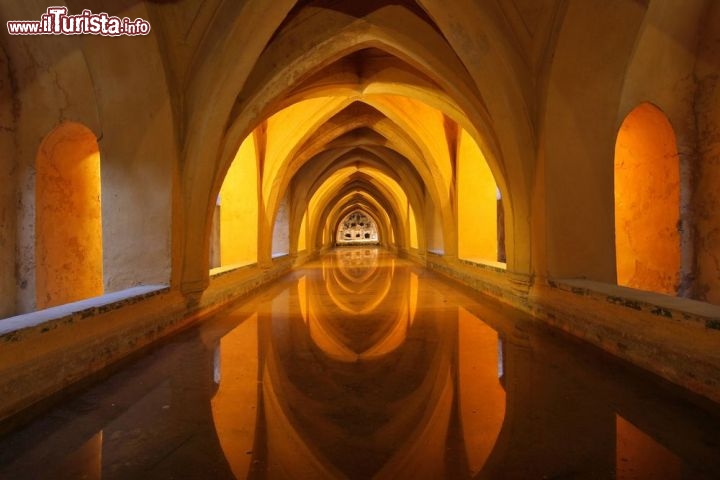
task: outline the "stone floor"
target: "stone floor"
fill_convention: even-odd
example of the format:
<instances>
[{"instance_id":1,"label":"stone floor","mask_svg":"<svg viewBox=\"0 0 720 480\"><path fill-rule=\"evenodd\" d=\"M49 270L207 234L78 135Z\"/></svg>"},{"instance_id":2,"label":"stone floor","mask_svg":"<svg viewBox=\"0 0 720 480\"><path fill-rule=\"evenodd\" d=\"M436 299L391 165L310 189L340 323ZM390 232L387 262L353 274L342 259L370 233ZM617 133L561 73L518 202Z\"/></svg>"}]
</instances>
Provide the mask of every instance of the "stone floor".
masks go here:
<instances>
[{"instance_id":1,"label":"stone floor","mask_svg":"<svg viewBox=\"0 0 720 480\"><path fill-rule=\"evenodd\" d=\"M0 438L0 479L184 479L264 478L494 479L720 479L720 415L714 405L699 406L683 392L598 351L541 326L514 310L488 303L477 295L376 248L342 248L278 281L231 310L170 339L101 382L62 403L22 429Z\"/></svg>"}]
</instances>

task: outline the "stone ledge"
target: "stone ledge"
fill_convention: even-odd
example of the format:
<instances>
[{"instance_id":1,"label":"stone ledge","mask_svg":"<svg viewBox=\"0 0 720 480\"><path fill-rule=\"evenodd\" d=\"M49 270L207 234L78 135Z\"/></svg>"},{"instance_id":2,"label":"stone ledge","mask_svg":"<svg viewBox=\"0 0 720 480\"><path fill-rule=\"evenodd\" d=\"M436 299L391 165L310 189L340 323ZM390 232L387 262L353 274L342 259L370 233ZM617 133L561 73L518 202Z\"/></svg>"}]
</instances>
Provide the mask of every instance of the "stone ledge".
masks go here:
<instances>
[{"instance_id":1,"label":"stone ledge","mask_svg":"<svg viewBox=\"0 0 720 480\"><path fill-rule=\"evenodd\" d=\"M185 327L196 319L186 313L186 301L180 293L163 287L161 291L148 293L110 304L113 308L98 307L82 310L81 314L72 314L19 330L7 334L0 350L0 430L7 419L44 402L48 397L56 397L61 391L74 385L170 333Z\"/></svg>"},{"instance_id":2,"label":"stone ledge","mask_svg":"<svg viewBox=\"0 0 720 480\"><path fill-rule=\"evenodd\" d=\"M201 297L201 305L205 308L223 307L234 300L241 298L263 285L271 282L291 270L297 259L289 255L284 256L273 259L269 268L261 268L256 264L235 268L231 267L227 270L211 276L209 286L203 293Z\"/></svg>"},{"instance_id":3,"label":"stone ledge","mask_svg":"<svg viewBox=\"0 0 720 480\"><path fill-rule=\"evenodd\" d=\"M483 269L486 269L497 272L504 272L508 269L506 263L489 261L478 259L469 259L459 258L457 262L470 266Z\"/></svg>"},{"instance_id":4,"label":"stone ledge","mask_svg":"<svg viewBox=\"0 0 720 480\"><path fill-rule=\"evenodd\" d=\"M145 299L158 294L169 291L169 287L165 285L150 285L136 287L54 307L11 317L0 319L0 343L4 341L17 341L24 330L29 330L44 324L41 334L52 328L54 323L70 322L74 319L85 318L108 312Z\"/></svg>"},{"instance_id":5,"label":"stone ledge","mask_svg":"<svg viewBox=\"0 0 720 480\"><path fill-rule=\"evenodd\" d=\"M252 263L244 264L238 264L220 267L214 268L210 270L210 277L211 279L219 277L225 275L230 274L234 272L246 270L251 270L257 267L257 261Z\"/></svg>"},{"instance_id":6,"label":"stone ledge","mask_svg":"<svg viewBox=\"0 0 720 480\"><path fill-rule=\"evenodd\" d=\"M670 319L695 321L700 323L709 329L720 330L720 306L685 298L676 297L652 292L643 291L616 285L580 279L563 279L548 282L550 286L579 295L604 297L605 301L639 311L647 312L653 315Z\"/></svg>"}]
</instances>

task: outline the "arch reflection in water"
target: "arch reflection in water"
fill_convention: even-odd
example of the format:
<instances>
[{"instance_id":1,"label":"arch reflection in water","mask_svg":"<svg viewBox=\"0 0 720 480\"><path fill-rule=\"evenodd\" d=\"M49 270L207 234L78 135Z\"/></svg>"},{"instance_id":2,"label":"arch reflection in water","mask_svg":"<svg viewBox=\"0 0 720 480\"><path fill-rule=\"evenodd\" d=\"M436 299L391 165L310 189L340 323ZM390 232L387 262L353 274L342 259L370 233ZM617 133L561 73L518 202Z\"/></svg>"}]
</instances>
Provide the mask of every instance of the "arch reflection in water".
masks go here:
<instances>
[{"instance_id":1,"label":"arch reflection in water","mask_svg":"<svg viewBox=\"0 0 720 480\"><path fill-rule=\"evenodd\" d=\"M0 439L0 479L53 478L125 479L130 478L364 478L526 479L531 478L720 478L720 423L706 412L696 410L642 376L624 370L607 359L541 329L516 312L486 305L433 275L379 250L341 250L280 280L236 308L185 333L22 430Z\"/></svg>"},{"instance_id":2,"label":"arch reflection in water","mask_svg":"<svg viewBox=\"0 0 720 480\"><path fill-rule=\"evenodd\" d=\"M252 457L244 452L252 451L255 435L258 398L257 384L258 380L258 329L257 314L248 318L236 328L222 337L216 351L220 352L214 366L214 379L219 379L219 386L211 401L211 406L215 429L222 449L225 454L233 474L240 479L249 476Z\"/></svg>"},{"instance_id":3,"label":"arch reflection in water","mask_svg":"<svg viewBox=\"0 0 720 480\"><path fill-rule=\"evenodd\" d=\"M413 320L414 303L417 299L417 281L412 282L412 277L418 277L407 269L396 269L394 258L380 257L377 249L343 249L333 255L324 257L322 265L322 278L309 275L307 279L308 331L315 344L329 357L344 361L355 361L383 355L393 350L404 341L407 331Z\"/></svg>"},{"instance_id":4,"label":"arch reflection in water","mask_svg":"<svg viewBox=\"0 0 720 480\"><path fill-rule=\"evenodd\" d=\"M504 417L504 393L497 370L498 334L466 310L447 304L439 293L427 288L422 291L423 305L417 308L420 282L414 269L375 249L343 250L322 259L321 269L310 269L299 279L296 291L291 284L274 298L259 325L259 375L262 418L239 419L239 407L223 408L220 399L226 394L222 384L213 401L213 413L220 441L236 476L243 477L250 469L250 457L235 459L240 451L254 451L253 461L264 466L271 478L460 478L478 473L493 447ZM253 317L221 340L221 364L237 362L238 351L253 352L246 342L254 323ZM226 391L236 391L243 404L253 404L236 384ZM249 425L256 425L255 446L244 433ZM459 448L453 453L460 461L446 462L450 443ZM233 371L233 379L245 378L249 387L251 376Z\"/></svg>"}]
</instances>

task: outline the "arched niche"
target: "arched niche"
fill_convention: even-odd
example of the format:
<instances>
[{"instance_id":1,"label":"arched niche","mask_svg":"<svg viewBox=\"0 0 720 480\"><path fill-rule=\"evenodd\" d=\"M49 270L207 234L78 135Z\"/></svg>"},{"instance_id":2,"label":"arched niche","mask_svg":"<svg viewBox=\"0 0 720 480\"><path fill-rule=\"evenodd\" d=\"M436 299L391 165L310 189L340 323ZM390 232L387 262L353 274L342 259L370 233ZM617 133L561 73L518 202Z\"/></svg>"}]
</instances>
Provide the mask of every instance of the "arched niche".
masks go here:
<instances>
[{"instance_id":1,"label":"arched niche","mask_svg":"<svg viewBox=\"0 0 720 480\"><path fill-rule=\"evenodd\" d=\"M100 156L96 138L91 130L79 123L65 122L53 129L41 143L36 160L36 191L35 234L36 264L36 309L43 309L103 294L103 255L101 209Z\"/></svg>"},{"instance_id":2,"label":"arched niche","mask_svg":"<svg viewBox=\"0 0 720 480\"><path fill-rule=\"evenodd\" d=\"M671 125L664 113L650 103L643 103L630 112L623 122L618 133L615 150L614 170L615 236L617 279L618 285L673 295L677 292L680 268L680 235L678 229L679 224L680 178L678 155L675 134Z\"/></svg>"}]
</instances>

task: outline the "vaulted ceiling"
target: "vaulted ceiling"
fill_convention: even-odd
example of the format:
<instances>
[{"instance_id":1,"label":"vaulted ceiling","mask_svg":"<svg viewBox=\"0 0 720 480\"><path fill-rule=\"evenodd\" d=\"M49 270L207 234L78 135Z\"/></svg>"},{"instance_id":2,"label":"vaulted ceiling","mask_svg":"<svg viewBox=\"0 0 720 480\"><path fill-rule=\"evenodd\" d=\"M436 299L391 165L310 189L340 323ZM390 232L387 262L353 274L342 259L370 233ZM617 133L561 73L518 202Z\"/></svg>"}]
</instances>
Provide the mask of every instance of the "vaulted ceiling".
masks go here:
<instances>
[{"instance_id":1,"label":"vaulted ceiling","mask_svg":"<svg viewBox=\"0 0 720 480\"><path fill-rule=\"evenodd\" d=\"M408 207L417 214L419 241L424 248L425 218L435 218L445 253L452 254L456 247L455 164L459 130L467 131L483 152L506 202L508 219L527 216L527 192L534 167L518 149L534 149L531 119L535 112L535 73L543 68L542 54L561 2L489 2L481 9L463 2L397 1L342 2L327 1L249 2L231 5L227 2L204 2L195 9L162 3L156 6L173 82L184 87L176 105L183 113L178 129L185 140L184 180L190 217L208 218L213 196L220 188L225 174L243 140L252 133L260 146L262 198L268 216L259 237L271 242L274 216L286 196L294 212L308 212L308 227L317 242L348 208L361 207L376 217L388 219L383 228L399 240L407 239ZM206 227L188 230L188 242L206 244ZM207 169L207 157L216 149L218 160L215 169ZM512 230L521 234L529 228L524 220ZM296 230L304 216L290 216ZM259 252L271 250L268 245L259 245ZM312 199L323 198L317 207Z\"/></svg>"}]
</instances>

